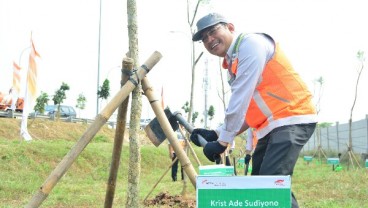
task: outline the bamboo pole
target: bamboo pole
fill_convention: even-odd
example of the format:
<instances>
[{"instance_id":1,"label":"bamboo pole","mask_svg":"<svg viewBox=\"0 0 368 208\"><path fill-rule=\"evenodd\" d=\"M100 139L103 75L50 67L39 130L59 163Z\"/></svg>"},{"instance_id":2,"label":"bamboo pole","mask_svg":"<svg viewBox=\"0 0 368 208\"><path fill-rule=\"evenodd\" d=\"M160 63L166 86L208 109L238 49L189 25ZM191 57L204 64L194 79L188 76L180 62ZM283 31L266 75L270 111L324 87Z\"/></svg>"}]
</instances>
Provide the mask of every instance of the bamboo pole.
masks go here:
<instances>
[{"instance_id":1,"label":"bamboo pole","mask_svg":"<svg viewBox=\"0 0 368 208\"><path fill-rule=\"evenodd\" d=\"M196 187L196 178L197 174L191 163L184 150L180 144L174 131L171 126L161 105L159 97L155 94L149 81L147 78L142 78L142 88L150 104L162 129L173 148L185 172L188 176L191 181L193 186Z\"/></svg>"},{"instance_id":2,"label":"bamboo pole","mask_svg":"<svg viewBox=\"0 0 368 208\"><path fill-rule=\"evenodd\" d=\"M155 66L162 57L160 53L156 51L151 56L137 71L129 80L120 90L101 112L101 113L96 116L95 120L81 137L79 140L68 153L52 172L36 193L25 207L26 208L30 208L39 207L41 204L47 197L56 184L66 172L79 155L93 138L100 129L106 122L112 114L134 89L139 82L139 80L142 80L149 71L151 69Z\"/></svg>"},{"instance_id":3,"label":"bamboo pole","mask_svg":"<svg viewBox=\"0 0 368 208\"><path fill-rule=\"evenodd\" d=\"M126 123L127 109L129 101L129 94L127 97L119 107L118 109L117 122L115 133L113 150L112 155L112 160L110 168L110 174L107 183L104 208L108 208L112 207L115 193L117 175L120 163L121 154L123 143L125 132ZM122 68L121 87L127 82L132 71L134 62L132 58L123 58Z\"/></svg>"}]
</instances>

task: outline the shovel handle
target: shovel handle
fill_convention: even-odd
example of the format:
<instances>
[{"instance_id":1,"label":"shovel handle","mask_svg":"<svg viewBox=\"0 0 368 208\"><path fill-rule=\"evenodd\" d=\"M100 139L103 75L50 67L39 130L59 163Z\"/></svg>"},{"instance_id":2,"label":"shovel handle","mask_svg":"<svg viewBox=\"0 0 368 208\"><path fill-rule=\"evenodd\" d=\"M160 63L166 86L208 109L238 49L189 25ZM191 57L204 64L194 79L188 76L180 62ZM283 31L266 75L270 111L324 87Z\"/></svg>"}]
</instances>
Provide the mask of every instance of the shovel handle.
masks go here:
<instances>
[{"instance_id":1,"label":"shovel handle","mask_svg":"<svg viewBox=\"0 0 368 208\"><path fill-rule=\"evenodd\" d=\"M182 116L180 112L177 111L172 114L175 115L175 116L177 120L190 134L192 133L194 129ZM205 146L208 142L200 135L198 133L198 140L201 146L201 147L205 147ZM216 164L221 164L221 159L220 155L217 155L214 159L216 162Z\"/></svg>"},{"instance_id":2,"label":"shovel handle","mask_svg":"<svg viewBox=\"0 0 368 208\"><path fill-rule=\"evenodd\" d=\"M201 146L204 147L206 147L204 146L208 143L201 135L197 134L198 138L198 140Z\"/></svg>"}]
</instances>

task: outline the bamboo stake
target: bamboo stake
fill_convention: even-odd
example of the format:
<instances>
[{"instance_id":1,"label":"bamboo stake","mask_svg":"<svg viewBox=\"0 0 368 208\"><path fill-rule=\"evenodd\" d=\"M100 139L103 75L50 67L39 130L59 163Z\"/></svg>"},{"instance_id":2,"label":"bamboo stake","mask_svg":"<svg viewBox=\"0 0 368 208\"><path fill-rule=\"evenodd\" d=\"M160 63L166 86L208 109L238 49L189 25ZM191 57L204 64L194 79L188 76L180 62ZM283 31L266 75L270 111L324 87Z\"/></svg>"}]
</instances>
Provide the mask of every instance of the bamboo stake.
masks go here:
<instances>
[{"instance_id":1,"label":"bamboo stake","mask_svg":"<svg viewBox=\"0 0 368 208\"><path fill-rule=\"evenodd\" d=\"M193 186L196 187L196 178L197 174L185 152L178 140L176 135L171 126L161 105L159 97L155 94L149 81L147 78L142 78L142 88L150 104L162 129L173 148L185 172L188 176L191 181Z\"/></svg>"},{"instance_id":2,"label":"bamboo stake","mask_svg":"<svg viewBox=\"0 0 368 208\"><path fill-rule=\"evenodd\" d=\"M69 152L51 173L46 180L38 190L38 192L36 193L25 207L26 208L30 208L39 207L41 204L47 197L53 188L60 179L66 172L79 155L84 149L100 129L107 121L112 114L134 89L139 80L143 79L148 72L155 66L162 57L160 53L156 51L151 56L139 69L134 75L134 76L130 78L130 82L127 82L107 105L102 111L101 113L96 116L95 120Z\"/></svg>"},{"instance_id":3,"label":"bamboo stake","mask_svg":"<svg viewBox=\"0 0 368 208\"><path fill-rule=\"evenodd\" d=\"M118 110L117 123L115 133L113 150L112 155L112 162L110 168L110 174L107 183L104 208L108 208L112 207L114 198L116 183L117 175L120 163L121 154L123 143L125 133L126 121L127 109L129 101L129 94L124 101L119 107ZM122 72L121 87L128 81L130 73L132 72L134 63L133 59L129 58L124 58L122 65Z\"/></svg>"}]
</instances>

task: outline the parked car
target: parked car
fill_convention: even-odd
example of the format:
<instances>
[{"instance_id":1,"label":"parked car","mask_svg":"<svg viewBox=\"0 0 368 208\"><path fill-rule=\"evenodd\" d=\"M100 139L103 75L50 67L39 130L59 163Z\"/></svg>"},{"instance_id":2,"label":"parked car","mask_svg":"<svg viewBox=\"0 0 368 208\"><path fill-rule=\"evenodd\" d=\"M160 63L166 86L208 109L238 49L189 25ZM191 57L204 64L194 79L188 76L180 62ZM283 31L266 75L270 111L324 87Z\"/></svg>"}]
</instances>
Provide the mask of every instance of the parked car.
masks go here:
<instances>
[{"instance_id":1,"label":"parked car","mask_svg":"<svg viewBox=\"0 0 368 208\"><path fill-rule=\"evenodd\" d=\"M47 105L46 104L44 113L41 114L40 112L33 112L29 115L32 116L37 115L41 115L48 116L52 118L52 117L56 117L56 116L58 109L58 105ZM60 105L60 116L61 118L65 118L69 117L72 118L76 118L76 113L75 109L71 106L64 105Z\"/></svg>"}]
</instances>

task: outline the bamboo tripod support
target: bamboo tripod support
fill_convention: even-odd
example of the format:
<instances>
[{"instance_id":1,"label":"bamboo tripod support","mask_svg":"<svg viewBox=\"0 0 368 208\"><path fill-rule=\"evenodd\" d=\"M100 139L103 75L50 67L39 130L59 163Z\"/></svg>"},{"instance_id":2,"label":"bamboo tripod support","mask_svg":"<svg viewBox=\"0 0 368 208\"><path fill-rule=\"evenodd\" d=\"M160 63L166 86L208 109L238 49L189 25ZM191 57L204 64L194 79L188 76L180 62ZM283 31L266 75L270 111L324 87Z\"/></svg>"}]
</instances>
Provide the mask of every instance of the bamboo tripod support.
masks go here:
<instances>
[{"instance_id":1,"label":"bamboo tripod support","mask_svg":"<svg viewBox=\"0 0 368 208\"><path fill-rule=\"evenodd\" d=\"M315 152L312 157L314 158L318 153L318 159L321 163L322 160L321 159L321 154L323 155L326 160L327 160L327 157L325 153L322 148L320 134L320 130L317 126L317 142L318 146L316 151Z\"/></svg>"},{"instance_id":2,"label":"bamboo tripod support","mask_svg":"<svg viewBox=\"0 0 368 208\"><path fill-rule=\"evenodd\" d=\"M112 207L114 198L116 183L117 176L120 162L121 154L123 143L125 132L127 109L129 101L129 94L127 97L119 107L118 109L117 122L115 133L113 150L112 155L112 160L110 168L110 174L107 183L104 208ZM129 58L123 58L122 71L121 87L127 82L133 69L134 64L133 59Z\"/></svg>"},{"instance_id":3,"label":"bamboo tripod support","mask_svg":"<svg viewBox=\"0 0 368 208\"><path fill-rule=\"evenodd\" d=\"M94 137L96 134L107 121L111 116L113 112L117 109L134 89L140 80L144 79L145 75L158 63L162 56L159 52L155 51L150 57L137 71L130 79L120 90L101 112L96 116L95 120L89 127L77 142L63 159L56 167L51 173L36 193L25 207L30 208L39 207L49 194L57 183L70 167L79 155Z\"/></svg>"},{"instance_id":4,"label":"bamboo tripod support","mask_svg":"<svg viewBox=\"0 0 368 208\"><path fill-rule=\"evenodd\" d=\"M181 145L178 140L176 134L172 128L166 115L161 105L159 97L155 94L153 89L147 78L142 78L142 88L150 104L162 129L173 148L186 174L189 178L193 186L196 187L196 178L197 174L195 170Z\"/></svg>"}]
</instances>

